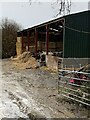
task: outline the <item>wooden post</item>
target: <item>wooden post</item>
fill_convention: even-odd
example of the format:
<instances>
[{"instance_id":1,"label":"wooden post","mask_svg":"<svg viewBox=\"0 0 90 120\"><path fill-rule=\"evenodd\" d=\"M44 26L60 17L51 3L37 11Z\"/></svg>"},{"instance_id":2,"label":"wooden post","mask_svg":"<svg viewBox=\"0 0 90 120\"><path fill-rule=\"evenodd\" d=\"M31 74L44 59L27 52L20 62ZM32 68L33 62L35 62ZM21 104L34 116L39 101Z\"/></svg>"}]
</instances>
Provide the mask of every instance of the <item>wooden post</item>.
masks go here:
<instances>
[{"instance_id":1,"label":"wooden post","mask_svg":"<svg viewBox=\"0 0 90 120\"><path fill-rule=\"evenodd\" d=\"M28 29L27 33L27 37L28 43L28 50L29 52L30 40L30 34Z\"/></svg>"},{"instance_id":2,"label":"wooden post","mask_svg":"<svg viewBox=\"0 0 90 120\"><path fill-rule=\"evenodd\" d=\"M37 55L37 48L38 36L38 32L36 28L35 29L35 55Z\"/></svg>"},{"instance_id":3,"label":"wooden post","mask_svg":"<svg viewBox=\"0 0 90 120\"><path fill-rule=\"evenodd\" d=\"M22 33L22 51L23 53L24 43L23 32Z\"/></svg>"},{"instance_id":4,"label":"wooden post","mask_svg":"<svg viewBox=\"0 0 90 120\"><path fill-rule=\"evenodd\" d=\"M48 55L48 53L49 47L48 49L49 45L48 47L49 41L49 28L47 24L46 27L46 55Z\"/></svg>"}]
</instances>

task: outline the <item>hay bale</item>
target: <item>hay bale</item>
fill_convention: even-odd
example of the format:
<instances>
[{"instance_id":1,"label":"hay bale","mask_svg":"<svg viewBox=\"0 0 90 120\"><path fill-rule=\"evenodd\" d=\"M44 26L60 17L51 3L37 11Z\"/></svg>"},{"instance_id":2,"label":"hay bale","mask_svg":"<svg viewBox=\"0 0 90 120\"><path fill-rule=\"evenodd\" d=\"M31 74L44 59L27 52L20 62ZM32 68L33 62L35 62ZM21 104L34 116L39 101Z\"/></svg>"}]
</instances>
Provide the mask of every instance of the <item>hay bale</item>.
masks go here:
<instances>
[{"instance_id":1,"label":"hay bale","mask_svg":"<svg viewBox=\"0 0 90 120\"><path fill-rule=\"evenodd\" d=\"M17 37L16 48L17 56L19 56L22 52L22 46L21 37Z\"/></svg>"}]
</instances>

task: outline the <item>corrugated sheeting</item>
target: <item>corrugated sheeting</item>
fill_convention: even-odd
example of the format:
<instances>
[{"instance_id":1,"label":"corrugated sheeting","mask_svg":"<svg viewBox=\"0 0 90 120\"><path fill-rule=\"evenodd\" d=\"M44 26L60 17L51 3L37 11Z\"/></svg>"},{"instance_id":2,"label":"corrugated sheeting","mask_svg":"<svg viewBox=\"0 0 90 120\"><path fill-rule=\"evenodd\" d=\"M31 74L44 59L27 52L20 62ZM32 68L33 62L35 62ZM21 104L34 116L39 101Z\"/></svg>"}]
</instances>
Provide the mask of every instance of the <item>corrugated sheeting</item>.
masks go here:
<instances>
[{"instance_id":1,"label":"corrugated sheeting","mask_svg":"<svg viewBox=\"0 0 90 120\"><path fill-rule=\"evenodd\" d=\"M69 15L65 17L65 30L64 45L64 58L68 58L66 57L73 58L90 58L90 32L89 34L90 30L90 11L87 11L83 12L75 14Z\"/></svg>"}]
</instances>

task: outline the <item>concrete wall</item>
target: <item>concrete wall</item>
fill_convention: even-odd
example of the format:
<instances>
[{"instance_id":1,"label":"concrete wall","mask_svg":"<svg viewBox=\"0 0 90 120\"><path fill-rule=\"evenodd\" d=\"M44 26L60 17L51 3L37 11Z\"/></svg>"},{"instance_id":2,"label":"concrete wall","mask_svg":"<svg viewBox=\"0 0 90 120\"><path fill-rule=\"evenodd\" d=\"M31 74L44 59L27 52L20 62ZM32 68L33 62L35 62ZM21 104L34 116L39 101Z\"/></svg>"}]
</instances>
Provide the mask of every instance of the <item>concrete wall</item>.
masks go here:
<instances>
[{"instance_id":1,"label":"concrete wall","mask_svg":"<svg viewBox=\"0 0 90 120\"><path fill-rule=\"evenodd\" d=\"M76 69L76 70L88 64L90 64L90 58L86 59L88 58L80 59L82 58L67 58L65 59L58 57L50 55L47 55L46 58L46 63L47 67L53 70L59 71L58 70L58 69L62 69L63 68L68 69L72 69L72 70Z\"/></svg>"},{"instance_id":2,"label":"concrete wall","mask_svg":"<svg viewBox=\"0 0 90 120\"><path fill-rule=\"evenodd\" d=\"M50 55L47 55L46 58L46 63L47 67L51 69L51 70L55 70L58 71L58 57Z\"/></svg>"},{"instance_id":3,"label":"concrete wall","mask_svg":"<svg viewBox=\"0 0 90 120\"><path fill-rule=\"evenodd\" d=\"M90 64L90 58L64 58L63 61L63 67L66 68L64 67L68 68L72 68L70 67L75 68L79 68L88 64Z\"/></svg>"}]
</instances>

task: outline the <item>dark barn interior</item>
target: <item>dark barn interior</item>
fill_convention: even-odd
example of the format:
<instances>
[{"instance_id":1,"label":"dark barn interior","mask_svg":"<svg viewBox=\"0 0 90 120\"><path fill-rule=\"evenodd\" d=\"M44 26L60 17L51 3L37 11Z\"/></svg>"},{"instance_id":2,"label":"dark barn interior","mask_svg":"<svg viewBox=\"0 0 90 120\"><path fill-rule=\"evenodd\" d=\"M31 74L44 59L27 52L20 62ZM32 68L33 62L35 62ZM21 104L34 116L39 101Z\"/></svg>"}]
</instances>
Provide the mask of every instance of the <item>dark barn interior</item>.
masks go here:
<instances>
[{"instance_id":1,"label":"dark barn interior","mask_svg":"<svg viewBox=\"0 0 90 120\"><path fill-rule=\"evenodd\" d=\"M37 53L38 50L46 52L47 56L49 52L52 52L55 56L55 54L59 55L59 52L60 54L63 50L63 27L64 19L62 19L57 21L53 21L50 23L42 24L38 26L32 28L26 29L22 31L18 32L18 37L22 37L22 52L27 51L33 52Z\"/></svg>"}]
</instances>

